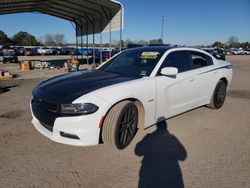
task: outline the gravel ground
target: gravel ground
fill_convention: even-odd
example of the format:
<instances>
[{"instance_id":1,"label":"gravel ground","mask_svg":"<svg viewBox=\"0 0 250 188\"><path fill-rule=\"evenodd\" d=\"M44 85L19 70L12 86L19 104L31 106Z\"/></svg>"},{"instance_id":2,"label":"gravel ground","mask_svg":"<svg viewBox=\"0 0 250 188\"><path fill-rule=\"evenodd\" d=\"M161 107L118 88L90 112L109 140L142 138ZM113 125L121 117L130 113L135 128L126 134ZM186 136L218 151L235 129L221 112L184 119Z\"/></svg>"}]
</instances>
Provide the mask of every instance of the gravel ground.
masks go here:
<instances>
[{"instance_id":1,"label":"gravel ground","mask_svg":"<svg viewBox=\"0 0 250 188\"><path fill-rule=\"evenodd\" d=\"M126 150L116 151L103 144L90 147L77 147L54 143L36 131L30 122L31 118L29 107L32 88L44 79L64 72L48 72L26 75L22 75L17 79L9 81L0 81L0 87L5 87L7 92L0 94L0 187L52 187L89 187L93 188L98 187L116 188L121 187L127 188L140 187L215 187L250 187L250 135L250 56L230 56L226 59L233 64L234 70L233 82L224 106L219 110L213 110L203 107L188 112L168 120L156 126L138 132L134 140Z\"/></svg>"}]
</instances>

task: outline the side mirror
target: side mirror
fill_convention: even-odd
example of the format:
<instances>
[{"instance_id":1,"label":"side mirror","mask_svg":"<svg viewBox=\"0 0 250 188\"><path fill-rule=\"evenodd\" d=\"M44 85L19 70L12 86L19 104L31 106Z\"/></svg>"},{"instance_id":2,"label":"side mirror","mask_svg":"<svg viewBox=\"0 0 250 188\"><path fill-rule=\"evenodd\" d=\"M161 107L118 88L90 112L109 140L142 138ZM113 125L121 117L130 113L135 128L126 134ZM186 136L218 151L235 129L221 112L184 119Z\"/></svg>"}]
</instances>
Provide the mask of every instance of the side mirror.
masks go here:
<instances>
[{"instance_id":1,"label":"side mirror","mask_svg":"<svg viewBox=\"0 0 250 188\"><path fill-rule=\"evenodd\" d=\"M161 74L166 76L175 77L177 75L178 71L178 69L174 67L165 67L161 69Z\"/></svg>"}]
</instances>

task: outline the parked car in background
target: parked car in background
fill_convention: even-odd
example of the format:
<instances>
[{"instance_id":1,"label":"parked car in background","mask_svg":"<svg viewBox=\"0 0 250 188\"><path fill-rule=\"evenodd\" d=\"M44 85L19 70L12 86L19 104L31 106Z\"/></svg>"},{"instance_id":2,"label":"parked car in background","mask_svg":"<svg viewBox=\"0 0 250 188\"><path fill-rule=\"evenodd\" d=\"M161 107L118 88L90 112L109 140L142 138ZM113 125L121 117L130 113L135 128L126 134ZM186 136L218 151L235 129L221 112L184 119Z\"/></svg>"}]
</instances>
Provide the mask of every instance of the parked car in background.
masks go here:
<instances>
[{"instance_id":1,"label":"parked car in background","mask_svg":"<svg viewBox=\"0 0 250 188\"><path fill-rule=\"evenodd\" d=\"M97 70L76 72L55 77L43 82L33 89L31 104L32 122L35 128L43 135L56 142L78 146L85 146L96 145L102 141L119 150L123 149L130 144L139 128L147 128L159 122L169 118L204 105L217 110L223 106L232 78L232 65L226 61L218 60L208 53L200 49L165 46L153 46L149 47L135 48L124 51L102 64Z\"/></svg>"},{"instance_id":2,"label":"parked car in background","mask_svg":"<svg viewBox=\"0 0 250 188\"><path fill-rule=\"evenodd\" d=\"M3 50L4 49L0 48L0 56L4 55L3 54Z\"/></svg>"},{"instance_id":3,"label":"parked car in background","mask_svg":"<svg viewBox=\"0 0 250 188\"><path fill-rule=\"evenodd\" d=\"M225 56L223 52L224 51L220 51L219 53L218 49L216 50L213 48L203 48L201 49L209 53L215 57L216 58L220 60L225 60Z\"/></svg>"},{"instance_id":4,"label":"parked car in background","mask_svg":"<svg viewBox=\"0 0 250 188\"><path fill-rule=\"evenodd\" d=\"M101 63L106 61L112 57L117 53L119 52L119 50L113 49L112 48L111 52L108 50L104 50L100 49L102 50L95 50L95 63ZM91 58L90 57L90 62L93 62L93 54Z\"/></svg>"},{"instance_id":5,"label":"parked car in background","mask_svg":"<svg viewBox=\"0 0 250 188\"><path fill-rule=\"evenodd\" d=\"M100 50L96 50L95 53L95 63L100 63L104 62L110 58L109 56L109 52L108 51ZM91 54L92 57L90 58L90 62L91 64L94 60L94 56Z\"/></svg>"},{"instance_id":6,"label":"parked car in background","mask_svg":"<svg viewBox=\"0 0 250 188\"><path fill-rule=\"evenodd\" d=\"M79 51L75 48L69 48L69 55L79 55L78 52Z\"/></svg>"},{"instance_id":7,"label":"parked car in background","mask_svg":"<svg viewBox=\"0 0 250 188\"><path fill-rule=\"evenodd\" d=\"M58 53L59 49L54 47L53 47L48 48L52 51L51 55L58 55Z\"/></svg>"},{"instance_id":8,"label":"parked car in background","mask_svg":"<svg viewBox=\"0 0 250 188\"><path fill-rule=\"evenodd\" d=\"M59 47L58 55L69 55L70 51L70 48L64 47L60 48Z\"/></svg>"},{"instance_id":9,"label":"parked car in background","mask_svg":"<svg viewBox=\"0 0 250 188\"><path fill-rule=\"evenodd\" d=\"M25 48L24 55L27 56L31 56L36 55L35 49L31 48Z\"/></svg>"},{"instance_id":10,"label":"parked car in background","mask_svg":"<svg viewBox=\"0 0 250 188\"><path fill-rule=\"evenodd\" d=\"M224 49L218 48L214 48L214 52L215 50L218 54L222 55L226 55L226 53Z\"/></svg>"},{"instance_id":11,"label":"parked car in background","mask_svg":"<svg viewBox=\"0 0 250 188\"><path fill-rule=\"evenodd\" d=\"M91 56L93 55L93 48L77 48L76 51L77 55L83 55L88 56L86 55ZM95 53L97 50L99 49L95 49Z\"/></svg>"},{"instance_id":12,"label":"parked car in background","mask_svg":"<svg viewBox=\"0 0 250 188\"><path fill-rule=\"evenodd\" d=\"M232 54L237 55L239 55L243 53L243 49L238 48L240 49L236 48L232 48L231 50Z\"/></svg>"},{"instance_id":13,"label":"parked car in background","mask_svg":"<svg viewBox=\"0 0 250 188\"><path fill-rule=\"evenodd\" d=\"M245 49L247 50L243 50L242 53L244 55L250 55L250 49Z\"/></svg>"},{"instance_id":14,"label":"parked car in background","mask_svg":"<svg viewBox=\"0 0 250 188\"><path fill-rule=\"evenodd\" d=\"M9 63L7 62L12 63L18 63L18 58L14 50L3 50L3 63Z\"/></svg>"},{"instance_id":15,"label":"parked car in background","mask_svg":"<svg viewBox=\"0 0 250 188\"><path fill-rule=\"evenodd\" d=\"M25 48L23 47L15 47L14 49L16 53L16 55L25 55Z\"/></svg>"},{"instance_id":16,"label":"parked car in background","mask_svg":"<svg viewBox=\"0 0 250 188\"><path fill-rule=\"evenodd\" d=\"M37 52L38 54L45 55L52 55L53 54L53 50L47 47L42 47L38 49Z\"/></svg>"}]
</instances>

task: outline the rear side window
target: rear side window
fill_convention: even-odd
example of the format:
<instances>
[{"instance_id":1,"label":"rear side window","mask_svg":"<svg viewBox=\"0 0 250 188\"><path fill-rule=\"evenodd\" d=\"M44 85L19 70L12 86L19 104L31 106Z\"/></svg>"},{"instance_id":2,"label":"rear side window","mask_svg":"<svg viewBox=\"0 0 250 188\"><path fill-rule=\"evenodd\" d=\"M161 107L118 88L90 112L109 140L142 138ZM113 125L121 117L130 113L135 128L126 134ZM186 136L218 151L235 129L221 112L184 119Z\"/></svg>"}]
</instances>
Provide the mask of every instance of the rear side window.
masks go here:
<instances>
[{"instance_id":1,"label":"rear side window","mask_svg":"<svg viewBox=\"0 0 250 188\"><path fill-rule=\"evenodd\" d=\"M192 60L190 55L188 51L174 51L176 52L171 52L166 58L163 63L159 71L163 68L166 67L174 67L178 69L178 73L179 73L191 70L192 68Z\"/></svg>"},{"instance_id":2,"label":"rear side window","mask_svg":"<svg viewBox=\"0 0 250 188\"><path fill-rule=\"evenodd\" d=\"M194 51L190 51L191 56L192 60L192 65L193 69L201 68L206 66L213 65L213 61L211 57L205 54L198 52Z\"/></svg>"}]
</instances>

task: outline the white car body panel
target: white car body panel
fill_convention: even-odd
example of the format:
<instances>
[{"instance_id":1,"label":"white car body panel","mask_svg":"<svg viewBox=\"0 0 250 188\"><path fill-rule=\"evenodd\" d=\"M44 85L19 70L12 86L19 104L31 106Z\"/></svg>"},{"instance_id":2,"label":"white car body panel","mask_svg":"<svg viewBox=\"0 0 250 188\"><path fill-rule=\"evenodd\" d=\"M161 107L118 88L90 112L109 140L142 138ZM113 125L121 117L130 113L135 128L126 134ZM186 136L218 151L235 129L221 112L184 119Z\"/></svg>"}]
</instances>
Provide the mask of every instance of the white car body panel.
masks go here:
<instances>
[{"instance_id":1,"label":"white car body panel","mask_svg":"<svg viewBox=\"0 0 250 188\"><path fill-rule=\"evenodd\" d=\"M156 79L154 78L148 77L144 77L144 78L115 85L110 86L90 93L83 97L83 100L88 98L89 96L93 95L103 99L104 100L106 101L111 105L106 107L104 116L110 108L112 106L118 102L127 99L137 99L143 104L145 112L145 125L149 125L153 123L155 119L156 103ZM78 99L77 102L80 102L80 99ZM142 94L143 91L143 96Z\"/></svg>"},{"instance_id":2,"label":"white car body panel","mask_svg":"<svg viewBox=\"0 0 250 188\"><path fill-rule=\"evenodd\" d=\"M158 121L169 118L197 107L205 105L209 103L217 83L221 78L226 78L229 89L232 77L232 73L231 64L225 61L217 60L208 53L201 50L188 48L175 48L166 51L152 72L150 76L101 88L75 99L72 103L90 103L97 104L99 108L98 111L93 114L83 116L67 117L60 117L56 119L52 133L42 126L34 115L32 122L37 130L44 135L54 141L66 144L81 146L95 145L99 143L100 129L99 125L102 121L102 117L105 117L112 106L123 100L134 99L140 101L144 107L145 115L145 124L144 128L148 127L154 124ZM192 70L177 74L175 78L161 75L156 77L156 75L162 63L169 53L182 50L191 50L200 52L209 56L213 59L214 65L212 65ZM60 132L63 132L76 135L81 139L75 140L68 138L64 138L60 136Z\"/></svg>"}]
</instances>

